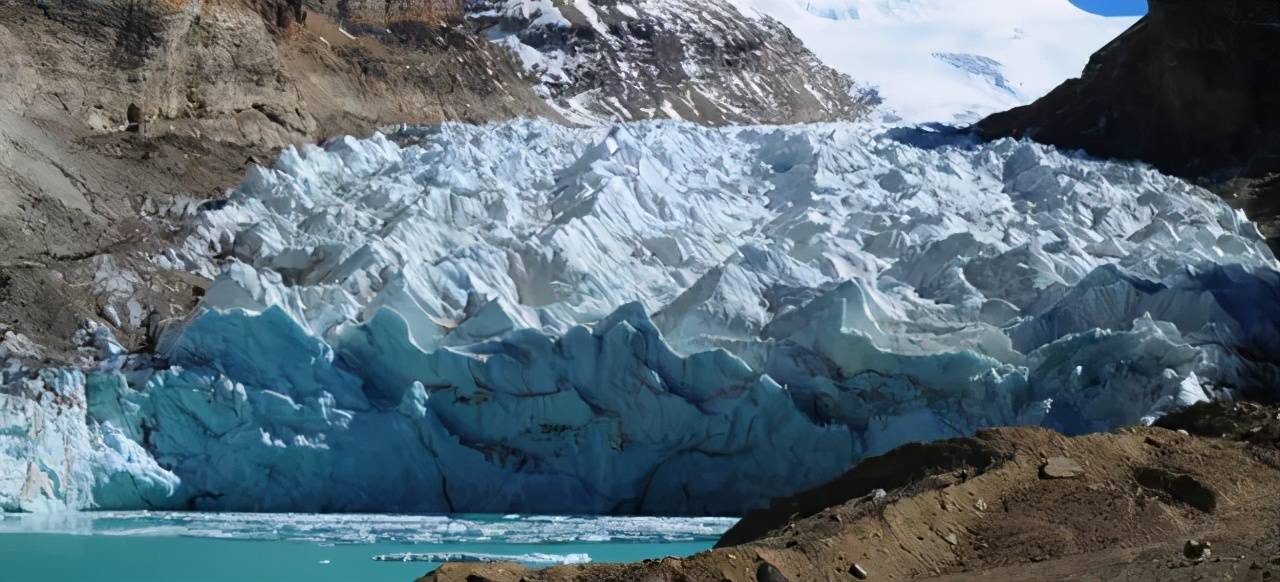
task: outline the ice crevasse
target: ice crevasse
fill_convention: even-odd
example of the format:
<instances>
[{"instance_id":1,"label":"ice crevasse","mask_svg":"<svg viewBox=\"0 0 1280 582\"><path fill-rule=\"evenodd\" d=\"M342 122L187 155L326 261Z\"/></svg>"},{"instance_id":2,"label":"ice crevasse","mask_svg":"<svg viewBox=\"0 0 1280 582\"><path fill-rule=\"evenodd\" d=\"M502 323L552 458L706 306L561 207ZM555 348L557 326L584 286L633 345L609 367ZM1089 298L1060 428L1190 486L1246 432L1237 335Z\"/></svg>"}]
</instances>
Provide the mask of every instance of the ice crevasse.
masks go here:
<instances>
[{"instance_id":1,"label":"ice crevasse","mask_svg":"<svg viewBox=\"0 0 1280 582\"><path fill-rule=\"evenodd\" d=\"M0 508L28 510L63 507L184 507L225 510L733 514L832 478L859 460L910 441L958 436L994 425L1044 425L1074 434L1149 421L1182 404L1275 386L1280 374L1280 272L1253 224L1204 190L1140 165L1095 161L1026 142L969 143L963 139L842 124L714 129L670 121L582 129L524 120L488 126L445 125L286 151L271 169L254 169L237 191L193 217L193 236L155 262L214 278L199 315L169 325L155 354L129 357L101 336L103 361L92 371L42 371L21 397L10 387L0 397L0 460L23 471L0 485ZM56 410L50 391L84 399L83 414L35 437L18 405ZM77 443L61 458L43 440Z\"/></svg>"}]
</instances>

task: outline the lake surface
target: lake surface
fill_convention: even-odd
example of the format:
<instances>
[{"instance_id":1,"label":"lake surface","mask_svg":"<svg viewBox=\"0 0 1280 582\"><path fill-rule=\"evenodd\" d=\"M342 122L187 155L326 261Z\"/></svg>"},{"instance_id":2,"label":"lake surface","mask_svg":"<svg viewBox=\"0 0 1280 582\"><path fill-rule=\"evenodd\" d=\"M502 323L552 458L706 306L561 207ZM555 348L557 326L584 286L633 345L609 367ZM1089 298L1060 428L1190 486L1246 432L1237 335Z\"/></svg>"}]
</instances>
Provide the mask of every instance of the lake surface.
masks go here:
<instances>
[{"instance_id":1,"label":"lake surface","mask_svg":"<svg viewBox=\"0 0 1280 582\"><path fill-rule=\"evenodd\" d=\"M513 560L536 566L584 562L623 562L670 556L687 556L707 549L737 520L721 518L657 518L534 516L396 516L287 514L283 515L140 512L105 512L49 515L0 515L0 558L5 582L92 580L100 582L211 582L272 581L410 582L446 561Z\"/></svg>"}]
</instances>

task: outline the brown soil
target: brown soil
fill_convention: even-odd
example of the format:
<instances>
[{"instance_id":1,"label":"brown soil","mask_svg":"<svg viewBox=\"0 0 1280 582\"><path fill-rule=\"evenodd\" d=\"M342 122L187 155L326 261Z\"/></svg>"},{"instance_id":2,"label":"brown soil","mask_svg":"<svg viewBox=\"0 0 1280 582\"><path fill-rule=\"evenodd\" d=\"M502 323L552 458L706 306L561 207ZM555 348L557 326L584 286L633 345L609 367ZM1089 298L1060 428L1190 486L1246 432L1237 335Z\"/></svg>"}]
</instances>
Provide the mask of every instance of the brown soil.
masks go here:
<instances>
[{"instance_id":1,"label":"brown soil","mask_svg":"<svg viewBox=\"0 0 1280 582\"><path fill-rule=\"evenodd\" d=\"M510 564L447 565L421 579L435 582L600 581L806 581L874 580L1270 580L1280 574L1280 427L1277 409L1244 404L1204 406L1164 421L1169 428L1122 429L1111 433L1071 438L1040 429L1000 429L981 432L973 438L905 447L864 463L831 484L778 503L770 510L753 513L727 534L716 549L685 559L667 559L636 564L571 566L534 571ZM1210 554L1193 560L1183 553L1188 540L1211 542ZM1049 459L1055 459L1052 471L1043 470Z\"/></svg>"}]
</instances>

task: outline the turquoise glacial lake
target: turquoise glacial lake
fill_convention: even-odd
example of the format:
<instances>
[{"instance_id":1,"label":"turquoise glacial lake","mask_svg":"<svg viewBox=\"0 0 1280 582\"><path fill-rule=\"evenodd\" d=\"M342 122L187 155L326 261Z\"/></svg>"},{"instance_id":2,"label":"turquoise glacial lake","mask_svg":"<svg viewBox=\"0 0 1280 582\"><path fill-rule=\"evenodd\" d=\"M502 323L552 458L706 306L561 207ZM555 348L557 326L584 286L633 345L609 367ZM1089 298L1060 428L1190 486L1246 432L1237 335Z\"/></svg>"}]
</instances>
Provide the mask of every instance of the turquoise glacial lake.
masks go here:
<instances>
[{"instance_id":1,"label":"turquoise glacial lake","mask_svg":"<svg viewBox=\"0 0 1280 582\"><path fill-rule=\"evenodd\" d=\"M718 518L590 517L554 516L438 516L105 512L46 515L0 514L0 578L7 582L90 580L97 582L328 582L410 582L447 561L511 560L534 566L590 562L624 562L671 556L687 556L710 548L735 519Z\"/></svg>"}]
</instances>

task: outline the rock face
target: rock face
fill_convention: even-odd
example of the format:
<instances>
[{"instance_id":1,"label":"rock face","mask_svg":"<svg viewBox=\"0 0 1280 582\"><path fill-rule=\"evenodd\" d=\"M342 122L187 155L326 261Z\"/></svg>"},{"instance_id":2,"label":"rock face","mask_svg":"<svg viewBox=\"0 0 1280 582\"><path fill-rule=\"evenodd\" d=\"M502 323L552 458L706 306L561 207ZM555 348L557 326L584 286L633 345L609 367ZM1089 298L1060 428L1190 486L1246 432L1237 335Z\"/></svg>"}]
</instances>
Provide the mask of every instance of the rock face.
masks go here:
<instances>
[{"instance_id":1,"label":"rock face","mask_svg":"<svg viewBox=\"0 0 1280 582\"><path fill-rule=\"evenodd\" d=\"M1280 86L1274 81L1280 77L1280 6L1269 0L1247 0L1228 2L1200 2L1192 0L1151 0L1149 15L1094 56L1081 78L1070 80L1034 104L989 117L976 126L984 136L1024 136L1063 147L1082 148L1094 155L1147 161L1170 173L1221 182L1235 178L1260 180L1243 189L1241 204L1264 223L1271 237L1280 235L1275 219L1280 212L1280 192L1267 180L1280 172Z\"/></svg>"},{"instance_id":2,"label":"rock face","mask_svg":"<svg viewBox=\"0 0 1280 582\"><path fill-rule=\"evenodd\" d=\"M485 29L488 37L512 50L523 62L526 71L537 79L540 92L569 119L622 121L658 118L688 119L715 124L736 123L789 123L859 118L877 101L872 92L856 87L851 79L825 65L779 22L755 13L745 13L733 2L725 0L564 1L528 0L480 0L469 3L469 19Z\"/></svg>"},{"instance_id":3,"label":"rock face","mask_svg":"<svg viewBox=\"0 0 1280 582\"><path fill-rule=\"evenodd\" d=\"M304 24L307 14L303 0L252 0L254 6L256 6L262 18L277 30L286 33L291 31L295 28Z\"/></svg>"},{"instance_id":4,"label":"rock face","mask_svg":"<svg viewBox=\"0 0 1280 582\"><path fill-rule=\"evenodd\" d=\"M330 0L329 3L336 3L337 14L341 21L353 31L403 30L418 27L437 27L450 24L459 24L463 21L465 0Z\"/></svg>"}]
</instances>

